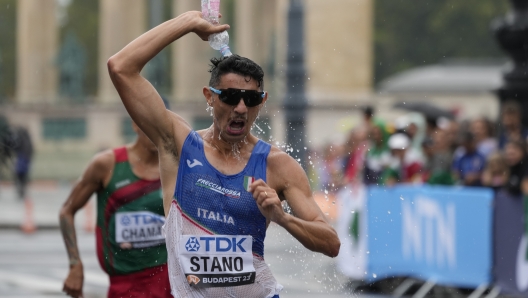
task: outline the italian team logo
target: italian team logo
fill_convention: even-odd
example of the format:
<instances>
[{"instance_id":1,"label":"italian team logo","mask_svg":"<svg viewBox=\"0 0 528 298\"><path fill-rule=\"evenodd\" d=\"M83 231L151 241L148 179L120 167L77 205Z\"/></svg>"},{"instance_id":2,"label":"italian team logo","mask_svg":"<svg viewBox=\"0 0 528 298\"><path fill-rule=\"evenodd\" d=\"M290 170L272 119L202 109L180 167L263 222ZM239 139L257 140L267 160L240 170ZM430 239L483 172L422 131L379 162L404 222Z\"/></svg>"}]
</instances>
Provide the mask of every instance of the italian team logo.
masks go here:
<instances>
[{"instance_id":1,"label":"italian team logo","mask_svg":"<svg viewBox=\"0 0 528 298\"><path fill-rule=\"evenodd\" d=\"M256 180L255 177L249 176L244 176L244 189L249 192L249 188L252 183Z\"/></svg>"}]
</instances>

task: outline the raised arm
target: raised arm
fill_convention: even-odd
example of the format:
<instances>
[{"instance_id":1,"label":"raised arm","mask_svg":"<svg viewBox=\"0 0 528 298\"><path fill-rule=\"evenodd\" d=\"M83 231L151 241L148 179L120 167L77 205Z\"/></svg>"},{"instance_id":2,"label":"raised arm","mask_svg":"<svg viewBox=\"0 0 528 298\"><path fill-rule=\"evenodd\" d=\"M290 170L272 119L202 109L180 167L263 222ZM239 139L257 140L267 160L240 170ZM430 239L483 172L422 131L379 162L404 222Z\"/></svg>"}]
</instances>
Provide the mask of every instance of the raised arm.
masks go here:
<instances>
[{"instance_id":1,"label":"raised arm","mask_svg":"<svg viewBox=\"0 0 528 298\"><path fill-rule=\"evenodd\" d=\"M195 33L205 41L210 34L220 32L228 29L229 25L213 25L201 18L201 12L191 10L154 28L137 38L108 60L108 67L111 78L128 112L134 121L158 147L169 142L182 142L190 130L188 124L179 116L165 109L159 95L155 89L140 73L146 63L163 49L174 41L191 32Z\"/></svg>"},{"instance_id":2,"label":"raised arm","mask_svg":"<svg viewBox=\"0 0 528 298\"><path fill-rule=\"evenodd\" d=\"M105 179L110 176L112 170L113 160L113 155L111 150L97 155L89 165L81 177L74 186L68 198L61 208L59 217L60 221L60 228L69 258L69 272L67 277L64 282L63 291L73 297L82 297L83 279L83 267L77 244L76 232L74 222L74 217L77 211L83 207L94 193L103 185Z\"/></svg>"},{"instance_id":3,"label":"raised arm","mask_svg":"<svg viewBox=\"0 0 528 298\"><path fill-rule=\"evenodd\" d=\"M313 199L307 176L299 164L292 158L285 153L278 150L272 150L268 158L267 185L263 180L259 180L251 184L251 190L260 210L267 219L275 222L284 228L307 248L313 251L320 252L328 256L333 257L338 255L340 247L340 241L335 231L328 222L320 209ZM288 214L283 211L279 197L283 197L292 209L294 216Z\"/></svg>"}]
</instances>

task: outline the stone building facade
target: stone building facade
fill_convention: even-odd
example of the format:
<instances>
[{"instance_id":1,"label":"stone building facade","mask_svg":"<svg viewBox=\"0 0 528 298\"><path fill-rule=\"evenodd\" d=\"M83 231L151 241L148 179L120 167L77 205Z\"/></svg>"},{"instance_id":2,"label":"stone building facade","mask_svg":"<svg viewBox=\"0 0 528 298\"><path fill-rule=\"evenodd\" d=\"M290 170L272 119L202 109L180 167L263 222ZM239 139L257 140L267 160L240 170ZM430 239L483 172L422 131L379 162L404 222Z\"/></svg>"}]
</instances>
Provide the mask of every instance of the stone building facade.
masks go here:
<instances>
[{"instance_id":1,"label":"stone building facade","mask_svg":"<svg viewBox=\"0 0 528 298\"><path fill-rule=\"evenodd\" d=\"M98 92L94 101L86 105L63 105L57 99L57 70L54 61L57 52L58 28L55 11L57 0L17 0L17 93L14 101L0 108L12 124L27 126L34 140L36 155L33 174L34 178L73 178L79 175L91 156L99 150L120 145L129 140L131 135L130 122L108 76L106 64L107 59L132 40L147 30L148 0L99 0ZM344 132L341 127L343 121L358 121L358 107L372 100L372 21L373 0L304 0L307 80L307 95L310 107L307 122L308 144L314 148L340 137ZM287 15L289 0L234 0L232 35L236 36L233 46L237 53L255 60L267 70L265 85L270 94L270 99L260 115L258 134L280 144L284 141L286 128L281 105L284 95L287 44L286 35ZM172 65L172 93L168 97L172 109L180 114L197 128L204 128L210 121L200 90L208 81L208 59L217 54L195 36L188 35L171 47ZM200 0L174 0L172 16L176 16L186 10L200 10Z\"/></svg>"}]
</instances>

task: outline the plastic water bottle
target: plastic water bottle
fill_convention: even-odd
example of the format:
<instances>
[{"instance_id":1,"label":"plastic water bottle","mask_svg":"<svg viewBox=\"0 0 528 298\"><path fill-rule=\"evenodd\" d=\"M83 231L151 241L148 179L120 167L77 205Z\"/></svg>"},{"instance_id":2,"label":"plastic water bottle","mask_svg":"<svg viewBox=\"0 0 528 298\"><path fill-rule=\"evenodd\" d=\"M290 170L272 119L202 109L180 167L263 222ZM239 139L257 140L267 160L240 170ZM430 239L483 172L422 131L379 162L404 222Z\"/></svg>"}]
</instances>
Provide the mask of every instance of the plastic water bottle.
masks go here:
<instances>
[{"instance_id":1,"label":"plastic water bottle","mask_svg":"<svg viewBox=\"0 0 528 298\"><path fill-rule=\"evenodd\" d=\"M223 56L231 56L232 54L229 47L229 35L227 31L222 32L213 34L208 37L208 40L211 47L216 50L219 50ZM202 12L202 17L208 21L213 24L219 24L219 18L220 0L201 0Z\"/></svg>"}]
</instances>

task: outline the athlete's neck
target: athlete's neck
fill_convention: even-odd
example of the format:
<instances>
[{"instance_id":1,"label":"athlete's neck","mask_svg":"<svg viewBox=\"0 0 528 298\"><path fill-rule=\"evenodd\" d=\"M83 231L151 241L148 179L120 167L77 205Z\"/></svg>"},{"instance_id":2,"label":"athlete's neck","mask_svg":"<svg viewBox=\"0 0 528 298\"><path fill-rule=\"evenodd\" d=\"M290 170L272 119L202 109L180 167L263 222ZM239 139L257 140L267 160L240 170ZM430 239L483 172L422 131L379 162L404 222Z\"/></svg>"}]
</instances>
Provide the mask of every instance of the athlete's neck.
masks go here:
<instances>
[{"instance_id":1,"label":"athlete's neck","mask_svg":"<svg viewBox=\"0 0 528 298\"><path fill-rule=\"evenodd\" d=\"M239 160L241 152L251 151L252 145L255 142L252 142L254 137L250 134L244 137L244 139L240 141L234 143L228 142L222 139L219 134L214 131L211 127L206 132L203 137L204 141L208 143L218 152L225 157L235 157Z\"/></svg>"},{"instance_id":2,"label":"athlete's neck","mask_svg":"<svg viewBox=\"0 0 528 298\"><path fill-rule=\"evenodd\" d=\"M129 155L129 159L135 159L147 165L159 165L158 152L155 147L151 148L140 143L136 141L128 147Z\"/></svg>"}]
</instances>

